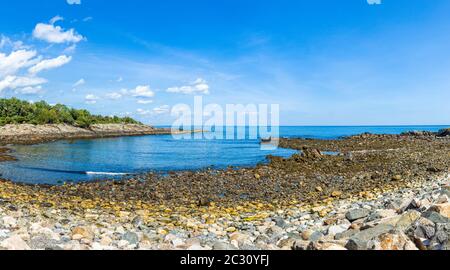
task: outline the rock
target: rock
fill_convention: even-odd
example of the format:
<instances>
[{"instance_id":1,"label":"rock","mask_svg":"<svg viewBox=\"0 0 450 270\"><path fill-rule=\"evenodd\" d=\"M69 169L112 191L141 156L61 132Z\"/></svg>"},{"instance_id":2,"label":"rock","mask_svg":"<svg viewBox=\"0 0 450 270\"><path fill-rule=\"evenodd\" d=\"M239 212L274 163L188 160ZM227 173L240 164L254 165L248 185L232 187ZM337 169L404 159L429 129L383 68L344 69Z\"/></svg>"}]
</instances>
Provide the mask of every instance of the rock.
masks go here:
<instances>
[{"instance_id":1,"label":"rock","mask_svg":"<svg viewBox=\"0 0 450 270\"><path fill-rule=\"evenodd\" d=\"M386 233L390 231L395 228L391 225L381 224L371 228L367 229L363 231L361 231L351 237L347 243L345 247L350 250L366 250L368 247L368 242L376 237L377 237L382 234Z\"/></svg>"},{"instance_id":2,"label":"rock","mask_svg":"<svg viewBox=\"0 0 450 270\"><path fill-rule=\"evenodd\" d=\"M306 230L302 232L301 235L302 239L306 241L310 239L311 235L315 232L311 230Z\"/></svg>"},{"instance_id":3,"label":"rock","mask_svg":"<svg viewBox=\"0 0 450 270\"><path fill-rule=\"evenodd\" d=\"M316 189L317 192L323 192L323 188L319 186L317 186Z\"/></svg>"},{"instance_id":4,"label":"rock","mask_svg":"<svg viewBox=\"0 0 450 270\"><path fill-rule=\"evenodd\" d=\"M79 240L85 238L89 239L93 239L94 237L94 235L92 231L87 227L76 227L72 229L72 239L75 240Z\"/></svg>"},{"instance_id":5,"label":"rock","mask_svg":"<svg viewBox=\"0 0 450 270\"><path fill-rule=\"evenodd\" d=\"M310 241L313 242L319 241L322 237L324 237L323 233L319 232L320 231L316 231L312 233L309 238Z\"/></svg>"},{"instance_id":6,"label":"rock","mask_svg":"<svg viewBox=\"0 0 450 270\"><path fill-rule=\"evenodd\" d=\"M402 175L395 175L391 178L392 180L393 181L401 181L403 179Z\"/></svg>"},{"instance_id":7,"label":"rock","mask_svg":"<svg viewBox=\"0 0 450 270\"><path fill-rule=\"evenodd\" d=\"M250 236L246 234L238 232L235 232L230 235L230 241L233 242L233 241L237 243L239 246L240 247L248 241L250 240Z\"/></svg>"},{"instance_id":8,"label":"rock","mask_svg":"<svg viewBox=\"0 0 450 270\"><path fill-rule=\"evenodd\" d=\"M353 209L355 210L351 210L346 213L345 217L351 222L355 221L359 219L367 217L370 213L370 211L365 209Z\"/></svg>"},{"instance_id":9,"label":"rock","mask_svg":"<svg viewBox=\"0 0 450 270\"><path fill-rule=\"evenodd\" d=\"M450 203L445 203L441 204L437 204L432 206L429 210L429 211L433 211L437 213L438 213L444 217L449 218L450 218Z\"/></svg>"},{"instance_id":10,"label":"rock","mask_svg":"<svg viewBox=\"0 0 450 270\"><path fill-rule=\"evenodd\" d=\"M292 246L292 250L298 250L303 251L307 250L310 243L309 241L300 240L296 240Z\"/></svg>"},{"instance_id":11,"label":"rock","mask_svg":"<svg viewBox=\"0 0 450 270\"><path fill-rule=\"evenodd\" d=\"M130 245L134 245L139 243L139 237L136 233L132 232L127 232L122 236L122 240L123 240L127 241Z\"/></svg>"},{"instance_id":12,"label":"rock","mask_svg":"<svg viewBox=\"0 0 450 270\"><path fill-rule=\"evenodd\" d=\"M414 243L410 241L410 239L401 231L397 230L392 232L382 234L376 237L368 243L368 249L371 250L418 250Z\"/></svg>"},{"instance_id":13,"label":"rock","mask_svg":"<svg viewBox=\"0 0 450 270\"><path fill-rule=\"evenodd\" d=\"M139 216L135 216L137 217L133 218L132 223L135 227L139 227L143 225L143 221L141 217Z\"/></svg>"},{"instance_id":14,"label":"rock","mask_svg":"<svg viewBox=\"0 0 450 270\"><path fill-rule=\"evenodd\" d=\"M335 237L336 240L347 239L351 237L359 232L359 230L349 229L351 230L348 230L344 232L336 234Z\"/></svg>"},{"instance_id":15,"label":"rock","mask_svg":"<svg viewBox=\"0 0 450 270\"><path fill-rule=\"evenodd\" d=\"M413 199L411 198L403 198L399 199L391 200L386 206L387 209L392 209L396 211L398 212L396 213L402 213L405 209L409 208L408 207L411 203Z\"/></svg>"},{"instance_id":16,"label":"rock","mask_svg":"<svg viewBox=\"0 0 450 270\"><path fill-rule=\"evenodd\" d=\"M313 243L311 242L308 246L308 250L313 250L332 251L340 251L347 250L346 248L341 245L334 243Z\"/></svg>"},{"instance_id":17,"label":"rock","mask_svg":"<svg viewBox=\"0 0 450 270\"><path fill-rule=\"evenodd\" d=\"M215 241L213 245L213 250L220 250L224 251L231 250L236 250L236 248L232 245L228 243L221 241Z\"/></svg>"},{"instance_id":18,"label":"rock","mask_svg":"<svg viewBox=\"0 0 450 270\"><path fill-rule=\"evenodd\" d=\"M331 195L331 196L337 198L335 197L339 197L342 196L342 192L340 191L333 191Z\"/></svg>"},{"instance_id":19,"label":"rock","mask_svg":"<svg viewBox=\"0 0 450 270\"><path fill-rule=\"evenodd\" d=\"M58 241L55 240L45 235L39 235L32 238L31 239L29 243L30 248L34 250L54 250L58 248Z\"/></svg>"},{"instance_id":20,"label":"rock","mask_svg":"<svg viewBox=\"0 0 450 270\"><path fill-rule=\"evenodd\" d=\"M428 211L424 213L421 215L434 223L448 223L450 222L449 218L445 217L438 213L434 211Z\"/></svg>"},{"instance_id":21,"label":"rock","mask_svg":"<svg viewBox=\"0 0 450 270\"><path fill-rule=\"evenodd\" d=\"M28 245L20 236L14 235L0 242L0 247L4 248L8 250L30 250L30 248Z\"/></svg>"},{"instance_id":22,"label":"rock","mask_svg":"<svg viewBox=\"0 0 450 270\"><path fill-rule=\"evenodd\" d=\"M10 216L4 216L2 219L2 223L5 228L13 228L17 226L17 220L14 218Z\"/></svg>"},{"instance_id":23,"label":"rock","mask_svg":"<svg viewBox=\"0 0 450 270\"><path fill-rule=\"evenodd\" d=\"M328 235L330 235L335 236L335 235L343 233L349 229L350 225L344 224L340 224L342 225L338 225L330 226L328 229Z\"/></svg>"},{"instance_id":24,"label":"rock","mask_svg":"<svg viewBox=\"0 0 450 270\"><path fill-rule=\"evenodd\" d=\"M103 246L109 246L111 245L113 241L110 237L106 236L104 237L100 240L100 244Z\"/></svg>"},{"instance_id":25,"label":"rock","mask_svg":"<svg viewBox=\"0 0 450 270\"><path fill-rule=\"evenodd\" d=\"M406 230L409 227L417 220L421 217L421 213L412 209L401 216L399 220L396 222L395 227L402 230Z\"/></svg>"}]
</instances>

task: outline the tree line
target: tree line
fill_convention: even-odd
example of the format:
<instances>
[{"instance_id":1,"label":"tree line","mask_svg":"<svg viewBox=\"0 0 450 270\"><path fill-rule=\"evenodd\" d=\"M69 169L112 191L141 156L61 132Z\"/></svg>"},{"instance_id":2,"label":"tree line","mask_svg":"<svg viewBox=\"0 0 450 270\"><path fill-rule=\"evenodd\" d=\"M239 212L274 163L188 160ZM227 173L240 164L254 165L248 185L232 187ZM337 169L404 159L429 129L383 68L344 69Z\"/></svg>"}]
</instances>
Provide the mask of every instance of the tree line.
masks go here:
<instances>
[{"instance_id":1,"label":"tree line","mask_svg":"<svg viewBox=\"0 0 450 270\"><path fill-rule=\"evenodd\" d=\"M9 124L33 124L37 125L44 124L67 124L83 128L87 128L94 124L111 124L115 123L128 124L140 124L139 122L129 117L127 117L92 115L89 111L70 108L62 104L50 105L44 101L32 103L14 98L10 99L0 99L0 127Z\"/></svg>"}]
</instances>

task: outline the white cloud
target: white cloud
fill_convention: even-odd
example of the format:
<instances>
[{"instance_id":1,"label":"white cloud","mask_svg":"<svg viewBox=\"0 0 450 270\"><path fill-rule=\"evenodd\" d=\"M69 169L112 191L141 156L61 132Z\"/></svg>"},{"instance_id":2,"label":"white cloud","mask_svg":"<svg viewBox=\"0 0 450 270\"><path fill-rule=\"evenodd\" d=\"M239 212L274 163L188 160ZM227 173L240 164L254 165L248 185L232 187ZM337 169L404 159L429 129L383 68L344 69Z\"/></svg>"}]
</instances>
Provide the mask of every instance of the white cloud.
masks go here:
<instances>
[{"instance_id":1,"label":"white cloud","mask_svg":"<svg viewBox=\"0 0 450 270\"><path fill-rule=\"evenodd\" d=\"M167 89L167 92L171 93L192 94L204 94L206 95L210 93L209 90L209 86L206 80L200 78L195 81L190 84L191 85L176 87L172 87Z\"/></svg>"},{"instance_id":2,"label":"white cloud","mask_svg":"<svg viewBox=\"0 0 450 270\"><path fill-rule=\"evenodd\" d=\"M86 17L81 21L86 22L93 20L93 17L89 16L90 17Z\"/></svg>"},{"instance_id":3,"label":"white cloud","mask_svg":"<svg viewBox=\"0 0 450 270\"><path fill-rule=\"evenodd\" d=\"M99 99L100 98L92 94L89 94L85 96L85 103L88 104L96 104Z\"/></svg>"},{"instance_id":4,"label":"white cloud","mask_svg":"<svg viewBox=\"0 0 450 270\"><path fill-rule=\"evenodd\" d=\"M106 96L108 99L117 100L121 98L122 98L122 94L118 93L108 93L110 94L106 94Z\"/></svg>"},{"instance_id":5,"label":"white cloud","mask_svg":"<svg viewBox=\"0 0 450 270\"><path fill-rule=\"evenodd\" d=\"M169 113L170 110L170 106L168 105L164 105L153 109L153 113L158 115L160 114L164 114Z\"/></svg>"},{"instance_id":6,"label":"white cloud","mask_svg":"<svg viewBox=\"0 0 450 270\"><path fill-rule=\"evenodd\" d=\"M137 108L137 113L140 115L146 115L151 114L151 111L150 110L146 110L139 108L138 110Z\"/></svg>"},{"instance_id":7,"label":"white cloud","mask_svg":"<svg viewBox=\"0 0 450 270\"><path fill-rule=\"evenodd\" d=\"M155 96L154 90L153 92L148 84L144 86L138 86L134 89L129 92L133 95L132 96L140 98L151 98Z\"/></svg>"},{"instance_id":8,"label":"white cloud","mask_svg":"<svg viewBox=\"0 0 450 270\"><path fill-rule=\"evenodd\" d=\"M0 77L2 76L15 74L19 69L27 67L32 65L35 63L35 59L32 59L37 55L36 51L21 50L11 52L8 56L0 52Z\"/></svg>"},{"instance_id":9,"label":"white cloud","mask_svg":"<svg viewBox=\"0 0 450 270\"><path fill-rule=\"evenodd\" d=\"M69 56L63 55L56 58L43 60L34 66L29 69L30 74L36 74L42 71L47 70L48 70L60 67L68 63L72 60L72 56Z\"/></svg>"},{"instance_id":10,"label":"white cloud","mask_svg":"<svg viewBox=\"0 0 450 270\"><path fill-rule=\"evenodd\" d=\"M81 79L77 81L77 82L73 84L73 87L76 87L84 85L86 82L82 77Z\"/></svg>"},{"instance_id":11,"label":"white cloud","mask_svg":"<svg viewBox=\"0 0 450 270\"><path fill-rule=\"evenodd\" d=\"M116 82L122 82L123 80L123 76L122 78L121 76L117 78Z\"/></svg>"},{"instance_id":12,"label":"white cloud","mask_svg":"<svg viewBox=\"0 0 450 270\"><path fill-rule=\"evenodd\" d=\"M76 51L77 45L75 44L73 44L68 47L64 49L63 53L72 54Z\"/></svg>"},{"instance_id":13,"label":"white cloud","mask_svg":"<svg viewBox=\"0 0 450 270\"><path fill-rule=\"evenodd\" d=\"M34 86L36 86L47 82L47 80L42 78L36 77L16 76L5 76L7 77L0 81L0 92L1 92L6 89L10 89L14 90L18 88L24 88Z\"/></svg>"},{"instance_id":14,"label":"white cloud","mask_svg":"<svg viewBox=\"0 0 450 270\"><path fill-rule=\"evenodd\" d=\"M70 5L80 5L81 4L81 0L67 0L67 3Z\"/></svg>"},{"instance_id":15,"label":"white cloud","mask_svg":"<svg viewBox=\"0 0 450 270\"><path fill-rule=\"evenodd\" d=\"M0 49L7 47L11 48L13 51L23 49L29 49L29 46L25 46L22 41L14 41L7 37L3 35L1 35L0 44Z\"/></svg>"},{"instance_id":16,"label":"white cloud","mask_svg":"<svg viewBox=\"0 0 450 270\"><path fill-rule=\"evenodd\" d=\"M367 3L370 5L380 5L382 1L383 0L367 0Z\"/></svg>"},{"instance_id":17,"label":"white cloud","mask_svg":"<svg viewBox=\"0 0 450 270\"><path fill-rule=\"evenodd\" d=\"M137 103L140 104L144 104L144 105L153 103L153 100L138 100Z\"/></svg>"},{"instance_id":18,"label":"white cloud","mask_svg":"<svg viewBox=\"0 0 450 270\"><path fill-rule=\"evenodd\" d=\"M76 33L74 29L70 29L66 31L62 28L60 26L56 26L52 24L38 23L35 28L33 32L33 37L51 43L59 43L57 44L66 43L77 43L83 40L84 38L81 34Z\"/></svg>"},{"instance_id":19,"label":"white cloud","mask_svg":"<svg viewBox=\"0 0 450 270\"><path fill-rule=\"evenodd\" d=\"M37 85L39 86L29 86L19 89L15 90L15 92L19 94L30 95L41 93L43 90L41 85Z\"/></svg>"},{"instance_id":20,"label":"white cloud","mask_svg":"<svg viewBox=\"0 0 450 270\"><path fill-rule=\"evenodd\" d=\"M63 21L64 19L64 18L58 15L54 17L49 21L52 25L59 21Z\"/></svg>"}]
</instances>

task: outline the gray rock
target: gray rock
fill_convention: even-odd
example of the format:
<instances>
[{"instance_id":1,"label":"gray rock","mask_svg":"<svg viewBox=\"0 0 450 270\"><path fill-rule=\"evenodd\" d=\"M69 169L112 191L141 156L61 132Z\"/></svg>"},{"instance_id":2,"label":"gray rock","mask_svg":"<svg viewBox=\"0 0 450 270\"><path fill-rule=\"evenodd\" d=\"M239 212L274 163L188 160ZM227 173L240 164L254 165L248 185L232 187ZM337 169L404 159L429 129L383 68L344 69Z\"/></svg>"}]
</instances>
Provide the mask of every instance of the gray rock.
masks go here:
<instances>
[{"instance_id":1,"label":"gray rock","mask_svg":"<svg viewBox=\"0 0 450 270\"><path fill-rule=\"evenodd\" d=\"M230 244L225 242L220 241L216 241L212 246L213 250L225 251L230 250L237 250L237 248Z\"/></svg>"},{"instance_id":2,"label":"gray rock","mask_svg":"<svg viewBox=\"0 0 450 270\"><path fill-rule=\"evenodd\" d=\"M295 241L292 247L292 250L299 250L303 251L307 250L310 243L309 241L300 240L296 240L298 241Z\"/></svg>"},{"instance_id":3,"label":"gray rock","mask_svg":"<svg viewBox=\"0 0 450 270\"><path fill-rule=\"evenodd\" d=\"M367 217L370 213L370 211L366 209L355 209L347 212L345 216L346 216L347 219L352 222L359 219Z\"/></svg>"},{"instance_id":4,"label":"gray rock","mask_svg":"<svg viewBox=\"0 0 450 270\"><path fill-rule=\"evenodd\" d=\"M450 219L439 214L439 213L432 211L428 211L422 214L424 215L421 215L434 223L449 223L450 221Z\"/></svg>"},{"instance_id":5,"label":"gray rock","mask_svg":"<svg viewBox=\"0 0 450 270\"><path fill-rule=\"evenodd\" d=\"M312 233L309 239L309 240L313 242L318 241L323 237L324 237L324 234L320 232L316 231L317 232Z\"/></svg>"},{"instance_id":6,"label":"gray rock","mask_svg":"<svg viewBox=\"0 0 450 270\"><path fill-rule=\"evenodd\" d=\"M346 239L351 237L360 232L358 231L360 230L349 229L351 230L346 231L342 233L339 233L335 235L335 239L338 240Z\"/></svg>"},{"instance_id":7,"label":"gray rock","mask_svg":"<svg viewBox=\"0 0 450 270\"><path fill-rule=\"evenodd\" d=\"M41 250L47 250L51 249L52 250L56 248L59 243L56 241L44 235L39 235L34 237L29 241L29 245L31 249L36 250L36 249Z\"/></svg>"},{"instance_id":8,"label":"gray rock","mask_svg":"<svg viewBox=\"0 0 450 270\"><path fill-rule=\"evenodd\" d=\"M136 233L132 232L127 232L123 235L122 240L128 241L131 245L136 244L139 242L139 237Z\"/></svg>"},{"instance_id":9,"label":"gray rock","mask_svg":"<svg viewBox=\"0 0 450 270\"><path fill-rule=\"evenodd\" d=\"M377 237L394 229L394 226L391 225L381 224L374 227L360 232L352 236L347 243L346 248L350 250L366 250L368 247L368 242L373 239Z\"/></svg>"},{"instance_id":10,"label":"gray rock","mask_svg":"<svg viewBox=\"0 0 450 270\"><path fill-rule=\"evenodd\" d=\"M272 220L277 224L275 225L281 228L286 228L287 226L287 224L284 219L280 217L277 217Z\"/></svg>"}]
</instances>

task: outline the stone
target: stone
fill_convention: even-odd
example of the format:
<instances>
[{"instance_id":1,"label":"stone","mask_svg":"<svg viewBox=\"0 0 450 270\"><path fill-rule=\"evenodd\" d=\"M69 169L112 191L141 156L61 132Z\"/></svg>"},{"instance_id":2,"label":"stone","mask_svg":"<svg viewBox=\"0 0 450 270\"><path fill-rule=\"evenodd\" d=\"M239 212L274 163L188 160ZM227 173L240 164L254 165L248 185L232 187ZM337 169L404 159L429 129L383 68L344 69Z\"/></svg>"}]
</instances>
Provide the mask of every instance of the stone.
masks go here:
<instances>
[{"instance_id":1,"label":"stone","mask_svg":"<svg viewBox=\"0 0 450 270\"><path fill-rule=\"evenodd\" d=\"M138 243L139 243L139 237L136 233L132 232L127 232L122 236L122 240L123 240L127 241L130 245L134 245Z\"/></svg>"},{"instance_id":2,"label":"stone","mask_svg":"<svg viewBox=\"0 0 450 270\"><path fill-rule=\"evenodd\" d=\"M292 250L296 250L303 251L308 250L308 247L310 243L309 241L300 240L296 240L292 246Z\"/></svg>"},{"instance_id":3,"label":"stone","mask_svg":"<svg viewBox=\"0 0 450 270\"><path fill-rule=\"evenodd\" d=\"M225 251L230 250L237 250L234 246L228 243L221 241L216 241L215 243L214 241L213 247L212 245L213 250Z\"/></svg>"},{"instance_id":4,"label":"stone","mask_svg":"<svg viewBox=\"0 0 450 270\"><path fill-rule=\"evenodd\" d=\"M397 230L392 232L382 234L378 236L372 240L368 243L368 249L371 250L418 250L414 243L410 241L410 239L401 231Z\"/></svg>"},{"instance_id":5,"label":"stone","mask_svg":"<svg viewBox=\"0 0 450 270\"><path fill-rule=\"evenodd\" d=\"M14 218L10 216L4 216L2 219L2 223L5 228L13 228L17 226L17 220Z\"/></svg>"},{"instance_id":6,"label":"stone","mask_svg":"<svg viewBox=\"0 0 450 270\"><path fill-rule=\"evenodd\" d=\"M141 217L139 216L135 216L137 217L133 218L132 223L135 227L139 227L143 225L143 221Z\"/></svg>"},{"instance_id":7,"label":"stone","mask_svg":"<svg viewBox=\"0 0 450 270\"><path fill-rule=\"evenodd\" d=\"M399 220L397 221L395 225L397 229L405 230L409 227L417 220L421 217L421 213L417 211L413 210L409 210L401 216Z\"/></svg>"},{"instance_id":8,"label":"stone","mask_svg":"<svg viewBox=\"0 0 450 270\"><path fill-rule=\"evenodd\" d=\"M370 213L370 211L366 209L353 209L355 210L351 210L346 213L345 217L351 222L367 217Z\"/></svg>"},{"instance_id":9,"label":"stone","mask_svg":"<svg viewBox=\"0 0 450 270\"><path fill-rule=\"evenodd\" d=\"M335 237L336 240L347 239L351 237L359 232L359 230L349 229L351 230L348 230L344 232L336 234Z\"/></svg>"},{"instance_id":10,"label":"stone","mask_svg":"<svg viewBox=\"0 0 450 270\"><path fill-rule=\"evenodd\" d=\"M395 175L391 178L392 180L393 181L401 181L403 179L402 175Z\"/></svg>"},{"instance_id":11,"label":"stone","mask_svg":"<svg viewBox=\"0 0 450 270\"><path fill-rule=\"evenodd\" d=\"M432 206L429 210L429 211L433 211L437 213L438 213L444 217L449 218L450 218L450 203L445 203L441 204L437 204Z\"/></svg>"},{"instance_id":12,"label":"stone","mask_svg":"<svg viewBox=\"0 0 450 270\"><path fill-rule=\"evenodd\" d=\"M302 239L306 241L307 240L309 240L311 236L314 232L315 231L310 230L306 230L302 232L301 235Z\"/></svg>"},{"instance_id":13,"label":"stone","mask_svg":"<svg viewBox=\"0 0 450 270\"><path fill-rule=\"evenodd\" d=\"M18 235L14 235L0 242L0 247L4 248L8 250L30 250L30 248L26 242L19 236Z\"/></svg>"},{"instance_id":14,"label":"stone","mask_svg":"<svg viewBox=\"0 0 450 270\"><path fill-rule=\"evenodd\" d=\"M343 193L340 191L333 191L331 195L333 197L338 197L342 196Z\"/></svg>"},{"instance_id":15,"label":"stone","mask_svg":"<svg viewBox=\"0 0 450 270\"><path fill-rule=\"evenodd\" d=\"M351 237L347 243L345 247L350 250L367 250L369 241L382 234L387 233L393 229L395 227L391 225L381 224L371 228L367 229L359 232Z\"/></svg>"},{"instance_id":16,"label":"stone","mask_svg":"<svg viewBox=\"0 0 450 270\"><path fill-rule=\"evenodd\" d=\"M434 223L448 223L450 222L449 218L445 217L438 213L434 211L428 211L424 213L421 215Z\"/></svg>"},{"instance_id":17,"label":"stone","mask_svg":"<svg viewBox=\"0 0 450 270\"><path fill-rule=\"evenodd\" d=\"M113 241L110 237L106 236L104 237L100 240L100 244L103 246L109 246L111 245Z\"/></svg>"},{"instance_id":18,"label":"stone","mask_svg":"<svg viewBox=\"0 0 450 270\"><path fill-rule=\"evenodd\" d=\"M340 224L342 225L334 225L329 227L328 230L328 235L330 235L334 236L338 234L342 233L348 230L349 229L349 225L345 224Z\"/></svg>"},{"instance_id":19,"label":"stone","mask_svg":"<svg viewBox=\"0 0 450 270\"><path fill-rule=\"evenodd\" d=\"M323 237L324 237L324 234L323 233L319 231L316 231L312 233L309 239L309 240L313 242L318 241Z\"/></svg>"},{"instance_id":20,"label":"stone","mask_svg":"<svg viewBox=\"0 0 450 270\"><path fill-rule=\"evenodd\" d=\"M347 250L346 248L341 245L334 243L310 243L310 245L308 247L309 250L314 250L331 251L342 251Z\"/></svg>"},{"instance_id":21,"label":"stone","mask_svg":"<svg viewBox=\"0 0 450 270\"><path fill-rule=\"evenodd\" d=\"M92 239L94 238L94 235L92 231L87 227L76 227L72 229L72 239L75 240L79 240L83 238Z\"/></svg>"}]
</instances>

